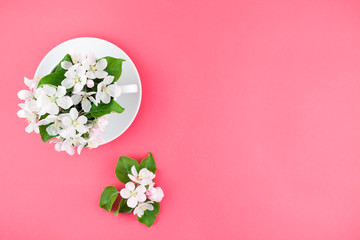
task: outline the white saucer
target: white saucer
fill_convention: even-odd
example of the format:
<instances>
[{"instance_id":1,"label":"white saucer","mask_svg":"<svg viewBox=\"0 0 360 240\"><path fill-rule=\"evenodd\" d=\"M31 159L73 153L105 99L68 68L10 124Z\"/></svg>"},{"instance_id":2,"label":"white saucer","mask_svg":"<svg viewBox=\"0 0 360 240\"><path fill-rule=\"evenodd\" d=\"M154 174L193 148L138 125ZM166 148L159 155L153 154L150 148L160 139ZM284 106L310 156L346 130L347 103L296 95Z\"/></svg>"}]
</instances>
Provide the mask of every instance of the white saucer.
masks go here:
<instances>
[{"instance_id":1,"label":"white saucer","mask_svg":"<svg viewBox=\"0 0 360 240\"><path fill-rule=\"evenodd\" d=\"M142 93L141 90L141 81L135 65L125 52L115 45L107 41L97 38L83 37L81 38L77 38L66 41L53 48L43 59L36 70L35 77L39 76L42 77L50 73L53 69L72 48L80 52L87 53L94 53L97 58L108 56L124 59L121 76L117 83L118 85L135 84L138 86L138 93L124 94L115 100L125 109L121 114L115 113L111 113L108 118L109 124L102 136L105 141L103 144L113 141L127 130L134 120L138 112L140 106Z\"/></svg>"}]
</instances>

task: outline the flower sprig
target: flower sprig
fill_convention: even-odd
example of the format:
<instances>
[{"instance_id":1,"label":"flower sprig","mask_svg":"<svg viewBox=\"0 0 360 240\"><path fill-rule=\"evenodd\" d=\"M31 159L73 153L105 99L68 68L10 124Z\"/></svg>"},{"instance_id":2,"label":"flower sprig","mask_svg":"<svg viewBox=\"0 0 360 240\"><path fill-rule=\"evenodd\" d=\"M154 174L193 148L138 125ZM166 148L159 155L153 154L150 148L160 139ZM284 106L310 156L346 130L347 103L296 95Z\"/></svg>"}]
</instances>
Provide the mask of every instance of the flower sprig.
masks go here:
<instances>
[{"instance_id":1,"label":"flower sprig","mask_svg":"<svg viewBox=\"0 0 360 240\"><path fill-rule=\"evenodd\" d=\"M163 190L159 187L155 187L154 179L156 170L157 170L155 162L151 153L149 153L149 156L142 160L140 164L135 160L124 156L120 157L115 169L115 176L126 186L119 191L113 186L106 187L101 195L100 199L99 206L109 212L113 207L115 201L120 195L122 198L118 206L114 212L115 216L119 213L128 213L133 212L133 214L137 216L138 221L150 227L155 221L160 209L160 203L164 196Z\"/></svg>"},{"instance_id":2,"label":"flower sprig","mask_svg":"<svg viewBox=\"0 0 360 240\"><path fill-rule=\"evenodd\" d=\"M59 63L51 73L41 78L32 79L25 78L24 83L30 89L19 91L18 97L25 102L18 105L22 108L17 113L20 118L26 118L28 125L24 130L29 133L33 132L40 133L41 139L45 142L49 141L55 144L56 151L65 151L72 156L76 150L79 155L84 147L95 148L104 142L100 135L104 130L108 124L107 119L108 114L112 112L122 113L124 110L115 100L121 93L121 88L115 83L120 77L122 70L122 65L123 59L118 59L110 57L104 57L97 60L94 54L84 54L71 50Z\"/></svg>"}]
</instances>

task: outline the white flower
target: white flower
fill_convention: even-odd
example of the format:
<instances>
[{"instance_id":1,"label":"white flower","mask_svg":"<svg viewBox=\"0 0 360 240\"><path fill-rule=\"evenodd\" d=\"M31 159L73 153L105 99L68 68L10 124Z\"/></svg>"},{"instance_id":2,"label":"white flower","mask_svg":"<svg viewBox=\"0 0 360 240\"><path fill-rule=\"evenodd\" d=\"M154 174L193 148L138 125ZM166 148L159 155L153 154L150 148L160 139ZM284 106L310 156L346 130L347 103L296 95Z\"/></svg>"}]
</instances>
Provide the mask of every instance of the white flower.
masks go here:
<instances>
[{"instance_id":1,"label":"white flower","mask_svg":"<svg viewBox=\"0 0 360 240\"><path fill-rule=\"evenodd\" d=\"M153 211L154 209L153 205L150 204L153 202L143 202L145 203L140 203L134 210L133 212L135 216L136 215L140 218L141 218L146 210L148 210Z\"/></svg>"},{"instance_id":2,"label":"white flower","mask_svg":"<svg viewBox=\"0 0 360 240\"><path fill-rule=\"evenodd\" d=\"M87 92L89 93L83 92L73 92L74 95L71 97L74 105L77 105L81 100L81 106L84 111L85 112L89 112L91 107L91 102L97 105L97 101L90 95L94 95L96 93L94 92Z\"/></svg>"},{"instance_id":3,"label":"white flower","mask_svg":"<svg viewBox=\"0 0 360 240\"><path fill-rule=\"evenodd\" d=\"M72 49L69 52L69 54L71 57L73 63L76 64L81 63L86 59L86 55L83 53L77 52L76 50Z\"/></svg>"},{"instance_id":4,"label":"white flower","mask_svg":"<svg viewBox=\"0 0 360 240\"><path fill-rule=\"evenodd\" d=\"M145 185L150 185L155 177L155 174L150 171L146 168L142 168L138 174L135 166L132 166L131 170L132 174L128 174L128 177L133 181L142 185L147 186Z\"/></svg>"},{"instance_id":5,"label":"white flower","mask_svg":"<svg viewBox=\"0 0 360 240\"><path fill-rule=\"evenodd\" d=\"M146 191L146 196L151 200L155 202L159 202L163 199L164 195L163 190L159 187L154 187L153 188L154 184L153 182Z\"/></svg>"},{"instance_id":6,"label":"white flower","mask_svg":"<svg viewBox=\"0 0 360 240\"><path fill-rule=\"evenodd\" d=\"M41 78L37 77L33 79L32 80L25 77L24 76L24 81L25 85L29 87L30 90L36 89L37 86L40 79Z\"/></svg>"},{"instance_id":7,"label":"white flower","mask_svg":"<svg viewBox=\"0 0 360 240\"><path fill-rule=\"evenodd\" d=\"M35 99L28 99L30 100L26 100L24 103L20 103L19 105L22 109L26 109L27 111L35 113L39 111L39 109L37 105L37 103Z\"/></svg>"},{"instance_id":8,"label":"white flower","mask_svg":"<svg viewBox=\"0 0 360 240\"><path fill-rule=\"evenodd\" d=\"M146 200L146 196L145 193L146 189L144 186L140 185L135 189L135 185L133 182L129 182L125 184L125 188L123 188L120 192L121 197L125 199L129 199L127 201L127 206L131 208L135 208L138 203L139 202L143 202Z\"/></svg>"},{"instance_id":9,"label":"white flower","mask_svg":"<svg viewBox=\"0 0 360 240\"><path fill-rule=\"evenodd\" d=\"M61 83L61 85L67 89L74 87L74 91L76 92L80 92L83 88L86 83L87 79L85 75L85 68L81 66L76 66L78 67L71 68L65 73L65 77L66 77Z\"/></svg>"},{"instance_id":10,"label":"white flower","mask_svg":"<svg viewBox=\"0 0 360 240\"><path fill-rule=\"evenodd\" d=\"M102 79L104 78L109 74L103 70L107 67L107 63L106 59L100 59L100 60L96 62L96 58L94 54L89 54L86 60L84 60L83 64L86 70L87 70L86 75L87 77L91 79L96 79L94 78Z\"/></svg>"},{"instance_id":11,"label":"white flower","mask_svg":"<svg viewBox=\"0 0 360 240\"><path fill-rule=\"evenodd\" d=\"M48 115L45 119L40 120L38 124L39 126L43 125L47 125L51 123L54 123L50 125L46 128L47 133L52 136L55 136L59 134L61 128L63 127L62 122L59 116L52 115ZM64 115L63 113L62 115Z\"/></svg>"},{"instance_id":12,"label":"white flower","mask_svg":"<svg viewBox=\"0 0 360 240\"><path fill-rule=\"evenodd\" d=\"M114 76L106 76L103 81L99 83L97 87L96 99L100 104L100 100L101 101L106 104L110 102L111 97L116 98L121 95L121 88L116 84L110 84L113 82L114 78Z\"/></svg>"},{"instance_id":13,"label":"white flower","mask_svg":"<svg viewBox=\"0 0 360 240\"><path fill-rule=\"evenodd\" d=\"M36 89L36 87L38 83L38 79L31 80L25 77L24 78L24 82L26 86L28 86L30 90L22 90L18 92L18 98L22 100L29 100L35 98L34 93Z\"/></svg>"},{"instance_id":14,"label":"white flower","mask_svg":"<svg viewBox=\"0 0 360 240\"><path fill-rule=\"evenodd\" d=\"M46 85L39 89L37 90L40 92L37 100L37 104L40 109L39 111L39 115L43 115L46 113L48 113L53 115L57 115L59 112L59 106L64 109L68 109L72 105L72 101L70 97L69 96L65 96L66 92L65 88L61 86L58 86L57 89L53 87Z\"/></svg>"},{"instance_id":15,"label":"white flower","mask_svg":"<svg viewBox=\"0 0 360 240\"><path fill-rule=\"evenodd\" d=\"M67 138L75 136L77 130L80 134L87 133L89 129L84 125L87 123L87 119L84 115L80 116L76 108L71 108L69 115L66 116L62 118L62 123L64 127L64 129L60 130L60 135L65 138Z\"/></svg>"},{"instance_id":16,"label":"white flower","mask_svg":"<svg viewBox=\"0 0 360 240\"><path fill-rule=\"evenodd\" d=\"M96 148L104 142L103 138L100 135L96 134L90 134L90 137L88 141L88 147L92 149L92 148Z\"/></svg>"},{"instance_id":17,"label":"white flower","mask_svg":"<svg viewBox=\"0 0 360 240\"><path fill-rule=\"evenodd\" d=\"M20 108L21 107L23 108L17 112L18 117L23 118L25 118L28 124L28 125L25 129L26 132L29 133L33 132L39 133L39 129L37 121L37 117L39 117L27 107L25 102L25 104L20 104Z\"/></svg>"},{"instance_id":18,"label":"white flower","mask_svg":"<svg viewBox=\"0 0 360 240\"><path fill-rule=\"evenodd\" d=\"M69 155L73 155L75 151L74 145L78 147L78 153L79 155L82 149L86 143L86 142L79 134L77 135L76 135L69 137L62 143L61 148L62 151L66 151Z\"/></svg>"}]
</instances>

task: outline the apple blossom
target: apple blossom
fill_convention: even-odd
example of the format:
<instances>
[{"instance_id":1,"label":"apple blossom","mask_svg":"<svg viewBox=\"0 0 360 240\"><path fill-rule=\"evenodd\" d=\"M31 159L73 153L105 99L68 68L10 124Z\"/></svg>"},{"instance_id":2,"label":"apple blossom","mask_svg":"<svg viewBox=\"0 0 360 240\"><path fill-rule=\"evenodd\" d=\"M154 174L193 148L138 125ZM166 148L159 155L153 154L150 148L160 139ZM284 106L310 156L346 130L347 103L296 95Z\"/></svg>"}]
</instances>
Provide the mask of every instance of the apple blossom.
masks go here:
<instances>
[{"instance_id":1,"label":"apple blossom","mask_svg":"<svg viewBox=\"0 0 360 240\"><path fill-rule=\"evenodd\" d=\"M113 82L114 78L114 76L106 76L103 81L98 84L97 89L96 97L96 101L100 103L100 101L101 101L106 104L110 102L111 97L116 98L121 95L121 88L116 83L110 84Z\"/></svg>"},{"instance_id":2,"label":"apple blossom","mask_svg":"<svg viewBox=\"0 0 360 240\"><path fill-rule=\"evenodd\" d=\"M148 210L153 211L154 209L153 205L151 204L154 202L146 202L138 204L138 206L134 209L133 213L135 214L133 215L137 215L140 219L141 218L146 210Z\"/></svg>"},{"instance_id":3,"label":"apple blossom","mask_svg":"<svg viewBox=\"0 0 360 240\"><path fill-rule=\"evenodd\" d=\"M95 78L102 79L104 78L109 74L103 70L107 67L107 63L106 59L101 59L97 61L96 62L96 58L94 54L89 54L83 64L86 70L87 70L86 74L87 78L92 79L97 79Z\"/></svg>"},{"instance_id":4,"label":"apple blossom","mask_svg":"<svg viewBox=\"0 0 360 240\"><path fill-rule=\"evenodd\" d=\"M77 146L78 148L81 147L80 151L77 152L80 154L81 150L84 146L86 144L86 140L83 138L82 138L80 134L79 134L68 137L63 143L62 142L61 149L62 151L66 151L68 154L73 155L75 151L75 148L73 147Z\"/></svg>"},{"instance_id":5,"label":"apple blossom","mask_svg":"<svg viewBox=\"0 0 360 240\"><path fill-rule=\"evenodd\" d=\"M37 104L40 109L39 111L39 115L43 115L47 113L55 115L59 113L59 107L63 108L64 109L68 109L72 105L72 101L70 97L69 96L65 96L66 92L66 90L64 87L60 86L56 88L46 85L45 85L40 89L37 90L41 93L37 99Z\"/></svg>"},{"instance_id":6,"label":"apple blossom","mask_svg":"<svg viewBox=\"0 0 360 240\"><path fill-rule=\"evenodd\" d=\"M125 188L123 188L120 192L121 197L125 199L129 199L127 201L127 206L131 208L135 208L138 203L139 202L143 202L146 200L146 196L145 193L146 189L144 186L140 185L135 188L135 184L133 182L129 182L125 184Z\"/></svg>"},{"instance_id":7,"label":"apple blossom","mask_svg":"<svg viewBox=\"0 0 360 240\"><path fill-rule=\"evenodd\" d=\"M23 118L25 118L28 124L28 125L25 129L26 132L29 133L33 132L39 133L39 130L37 120L37 116L36 114L25 107L23 108L17 112L18 117Z\"/></svg>"},{"instance_id":8,"label":"apple blossom","mask_svg":"<svg viewBox=\"0 0 360 240\"><path fill-rule=\"evenodd\" d=\"M78 52L74 49L71 49L69 52L69 54L71 57L72 62L75 64L82 63L86 58L86 54Z\"/></svg>"},{"instance_id":9,"label":"apple blossom","mask_svg":"<svg viewBox=\"0 0 360 240\"><path fill-rule=\"evenodd\" d=\"M86 70L85 69L85 68L81 66L77 66L76 68L71 68L65 73L65 77L66 77L61 83L61 85L67 89L69 89L73 87L75 92L79 92L82 90L86 83L87 79L85 75Z\"/></svg>"},{"instance_id":10,"label":"apple blossom","mask_svg":"<svg viewBox=\"0 0 360 240\"><path fill-rule=\"evenodd\" d=\"M91 103L93 103L96 105L97 105L97 101L90 95L93 95L97 92L73 92L73 96L71 97L75 106L76 105L81 101L81 106L83 111L85 112L89 112L91 108Z\"/></svg>"},{"instance_id":11,"label":"apple blossom","mask_svg":"<svg viewBox=\"0 0 360 240\"><path fill-rule=\"evenodd\" d=\"M154 183L152 183L146 191L146 196L151 200L155 202L159 202L163 199L164 195L163 190L159 187L154 187Z\"/></svg>"},{"instance_id":12,"label":"apple blossom","mask_svg":"<svg viewBox=\"0 0 360 240\"><path fill-rule=\"evenodd\" d=\"M150 171L146 168L142 168L138 173L134 165L133 167L132 165L131 170L132 174L128 174L128 176L132 181L145 186L148 185L150 185L155 177L155 174Z\"/></svg>"},{"instance_id":13,"label":"apple blossom","mask_svg":"<svg viewBox=\"0 0 360 240\"><path fill-rule=\"evenodd\" d=\"M39 126L44 125L49 125L46 129L47 133L52 136L55 136L59 134L61 128L63 127L62 122L60 117L55 115L49 115L44 119L39 121ZM63 113L62 116L64 115ZM51 123L53 124L50 124Z\"/></svg>"},{"instance_id":14,"label":"apple blossom","mask_svg":"<svg viewBox=\"0 0 360 240\"><path fill-rule=\"evenodd\" d=\"M69 114L66 116L62 118L62 124L64 125L64 129L60 130L60 135L65 138L71 137L75 135L76 135L76 131L81 134L88 132L90 130L84 125L87 123L87 119L84 115L80 116L76 108L71 108Z\"/></svg>"}]
</instances>

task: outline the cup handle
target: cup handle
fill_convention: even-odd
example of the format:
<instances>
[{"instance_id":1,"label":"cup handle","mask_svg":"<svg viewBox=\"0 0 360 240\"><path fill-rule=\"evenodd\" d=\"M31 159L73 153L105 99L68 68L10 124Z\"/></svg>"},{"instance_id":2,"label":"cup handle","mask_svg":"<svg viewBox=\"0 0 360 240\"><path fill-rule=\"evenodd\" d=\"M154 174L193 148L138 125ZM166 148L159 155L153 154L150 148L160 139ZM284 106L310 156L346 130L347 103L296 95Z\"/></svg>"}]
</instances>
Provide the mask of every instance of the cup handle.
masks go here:
<instances>
[{"instance_id":1,"label":"cup handle","mask_svg":"<svg viewBox=\"0 0 360 240\"><path fill-rule=\"evenodd\" d=\"M121 93L122 94L133 93L137 93L138 91L138 86L135 84L130 84L128 85L120 85Z\"/></svg>"}]
</instances>

